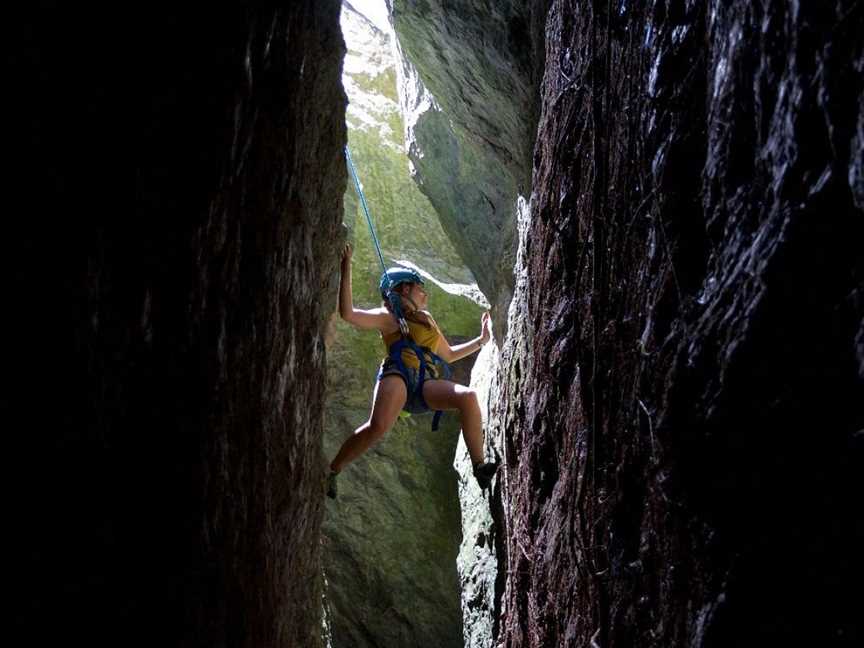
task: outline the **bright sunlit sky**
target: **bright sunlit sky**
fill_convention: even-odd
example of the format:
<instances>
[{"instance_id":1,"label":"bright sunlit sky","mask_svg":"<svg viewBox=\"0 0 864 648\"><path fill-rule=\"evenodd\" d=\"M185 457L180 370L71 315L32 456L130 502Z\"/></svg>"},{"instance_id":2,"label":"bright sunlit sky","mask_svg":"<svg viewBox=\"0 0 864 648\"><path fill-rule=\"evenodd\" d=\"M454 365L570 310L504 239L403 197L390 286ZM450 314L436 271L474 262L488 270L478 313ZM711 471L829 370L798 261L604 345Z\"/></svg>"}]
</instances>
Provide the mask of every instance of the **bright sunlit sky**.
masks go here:
<instances>
[{"instance_id":1,"label":"bright sunlit sky","mask_svg":"<svg viewBox=\"0 0 864 648\"><path fill-rule=\"evenodd\" d=\"M354 8L365 16L371 21L380 29L386 32L390 30L386 5L384 0L349 0Z\"/></svg>"}]
</instances>

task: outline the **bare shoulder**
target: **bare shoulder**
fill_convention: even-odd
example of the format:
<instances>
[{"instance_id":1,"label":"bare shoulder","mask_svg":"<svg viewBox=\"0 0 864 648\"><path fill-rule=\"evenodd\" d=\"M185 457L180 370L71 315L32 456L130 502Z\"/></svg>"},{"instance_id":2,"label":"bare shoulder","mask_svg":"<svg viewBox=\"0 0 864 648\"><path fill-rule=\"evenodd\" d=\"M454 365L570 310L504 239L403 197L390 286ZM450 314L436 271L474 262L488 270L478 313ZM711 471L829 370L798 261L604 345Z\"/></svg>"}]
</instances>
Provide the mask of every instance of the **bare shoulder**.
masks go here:
<instances>
[{"instance_id":1,"label":"bare shoulder","mask_svg":"<svg viewBox=\"0 0 864 648\"><path fill-rule=\"evenodd\" d=\"M398 329L398 326L391 312L386 308L382 306L378 306L369 310L375 316L379 326L377 327L380 329L388 328L392 325Z\"/></svg>"},{"instance_id":2,"label":"bare shoulder","mask_svg":"<svg viewBox=\"0 0 864 648\"><path fill-rule=\"evenodd\" d=\"M393 315L387 308L382 306L373 310L377 311L379 324L377 328L382 335L388 335L399 330L399 325L396 319Z\"/></svg>"},{"instance_id":3,"label":"bare shoulder","mask_svg":"<svg viewBox=\"0 0 864 648\"><path fill-rule=\"evenodd\" d=\"M383 307L376 307L369 309L353 309L347 317L343 316L344 319L358 328L363 329L376 329L385 333L392 327L398 327L389 311Z\"/></svg>"}]
</instances>

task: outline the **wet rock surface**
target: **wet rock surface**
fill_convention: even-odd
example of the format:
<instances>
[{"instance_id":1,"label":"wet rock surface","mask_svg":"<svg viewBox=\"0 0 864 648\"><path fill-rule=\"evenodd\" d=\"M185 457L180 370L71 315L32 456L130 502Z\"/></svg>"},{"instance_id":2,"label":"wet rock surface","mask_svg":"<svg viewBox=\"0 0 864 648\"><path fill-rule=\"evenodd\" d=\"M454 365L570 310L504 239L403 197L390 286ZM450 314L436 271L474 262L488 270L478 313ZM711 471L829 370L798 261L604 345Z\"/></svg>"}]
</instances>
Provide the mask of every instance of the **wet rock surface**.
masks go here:
<instances>
[{"instance_id":1,"label":"wet rock surface","mask_svg":"<svg viewBox=\"0 0 864 648\"><path fill-rule=\"evenodd\" d=\"M507 580L498 643L507 646L605 646L856 645L863 632L852 591L864 575L861 540L862 444L861 298L864 228L861 206L862 8L857 3L584 3L554 2L546 27L546 69L524 264L516 274L527 279L510 309L523 314L525 331L508 339L503 351L507 380L494 423L507 465L497 487L505 502Z\"/></svg>"},{"instance_id":2,"label":"wet rock surface","mask_svg":"<svg viewBox=\"0 0 864 648\"><path fill-rule=\"evenodd\" d=\"M140 7L122 20L91 9L35 5L30 16L14 16L15 34L7 40L18 101L10 104L15 131L6 143L22 174L7 196L16 207L16 225L2 237L3 291L17 306L4 315L3 340L14 342L3 361L16 383L3 396L3 428L20 430L9 452L16 457L15 481L25 486L12 511L15 566L12 583L21 606L16 634L35 646L86 638L88 645L138 643L166 646L319 646L321 599L320 525L323 512L322 413L325 379L324 324L332 304L319 295L333 292L345 175L343 155L345 100L339 77L344 48L338 24L338 1L308 0L282 10L211 5L206 11Z\"/></svg>"}]
</instances>

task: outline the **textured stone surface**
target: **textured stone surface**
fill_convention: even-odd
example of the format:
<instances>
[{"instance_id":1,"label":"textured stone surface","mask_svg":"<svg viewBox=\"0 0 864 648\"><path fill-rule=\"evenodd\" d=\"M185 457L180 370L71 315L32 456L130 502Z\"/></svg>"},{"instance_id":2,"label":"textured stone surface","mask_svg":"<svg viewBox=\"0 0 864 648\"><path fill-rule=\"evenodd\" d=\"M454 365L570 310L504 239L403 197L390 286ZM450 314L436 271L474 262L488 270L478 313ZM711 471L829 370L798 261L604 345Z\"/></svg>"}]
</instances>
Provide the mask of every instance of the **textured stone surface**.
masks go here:
<instances>
[{"instance_id":1,"label":"textured stone surface","mask_svg":"<svg viewBox=\"0 0 864 648\"><path fill-rule=\"evenodd\" d=\"M492 645L492 640L496 632L494 610L500 594L495 588L503 569L499 570L499 550L504 540L498 533L493 516L493 505L500 504L500 498L490 501L488 489L484 497L473 475L472 463L463 439L460 439L453 465L459 476L459 498L461 511L462 539L457 560L460 581L464 642L465 648L479 648ZM484 421L488 421L489 403L494 401L499 389L500 363L497 347L493 344L488 344L479 355L472 369L471 386L477 391ZM484 454L490 458L494 458L493 439L486 436Z\"/></svg>"},{"instance_id":2,"label":"textured stone surface","mask_svg":"<svg viewBox=\"0 0 864 648\"><path fill-rule=\"evenodd\" d=\"M406 140L416 182L438 211L443 226L492 305L499 336L503 335L506 309L512 292L513 240L513 215L517 194L529 192L532 150L537 121L538 91L543 52L541 32L547 1L490 3L476 0L455 5L438 1L392 0L393 21L404 56L400 72L402 105L406 118Z\"/></svg>"},{"instance_id":3,"label":"textured stone surface","mask_svg":"<svg viewBox=\"0 0 864 648\"><path fill-rule=\"evenodd\" d=\"M456 558L460 536L457 478L452 466L460 426L456 414L446 413L437 433L430 432L431 414L401 418L379 444L343 471L339 478L339 498L328 503L323 530L328 603L334 648L399 647L415 645L462 646L462 636ZM478 293L472 277L444 233L432 206L411 180L402 139L403 128L396 98L395 61L389 34L377 30L345 2L341 19L347 45L344 82L348 95L349 142L387 262L410 262L428 276L429 308L452 343L478 335L481 307L464 296ZM386 351L377 332L359 331L337 319L333 320L328 351L329 396L325 413L325 447L330 458L347 436L368 417L375 374ZM348 186L345 219L354 247L352 270L355 305L369 308L380 303L377 287L381 270L354 187ZM470 360L460 362L458 379L467 384Z\"/></svg>"},{"instance_id":4,"label":"textured stone surface","mask_svg":"<svg viewBox=\"0 0 864 648\"><path fill-rule=\"evenodd\" d=\"M534 194L526 243L525 291L517 291L511 312L522 312L525 331L510 335L504 349L505 387L494 424L508 467L496 486L505 503L507 579L499 646L623 646L858 645L863 629L854 591L864 575L861 542L862 443L861 298L864 228L860 190L863 13L858 3L714 2L586 3L561 0L549 12L542 112L535 155Z\"/></svg>"},{"instance_id":5,"label":"textured stone surface","mask_svg":"<svg viewBox=\"0 0 864 648\"><path fill-rule=\"evenodd\" d=\"M460 502L462 513L462 541L458 562L460 577L466 648L483 648L491 645L500 633L503 588L510 570L508 558L504 506L508 492L507 473L502 469L493 480L491 492L481 493L472 475L470 460L464 443L459 443L454 466L460 476ZM514 275L515 292L508 309L507 343L502 345L496 340L485 348L472 369L471 386L478 392L486 428L484 453L487 459L507 466L507 448L500 430L513 420L514 413L502 407L501 396L510 393L522 393L525 375L529 373L532 358L527 351L532 346L531 329L524 315L526 311L525 297L527 293L526 246L531 210L530 204L521 198L517 204L516 225L517 245Z\"/></svg>"},{"instance_id":6,"label":"textured stone surface","mask_svg":"<svg viewBox=\"0 0 864 648\"><path fill-rule=\"evenodd\" d=\"M4 42L12 61L10 82L16 96L4 146L21 171L6 193L17 223L2 236L2 292L16 305L3 317L4 369L16 380L2 396L2 428L16 438L7 448L22 495L10 512L15 568L11 584L18 602L13 632L31 645L55 644L185 646L317 646L320 632L320 524L323 512L322 411L325 383L324 322L333 304L319 295L333 293L345 172L343 158L345 98L339 81L343 44L338 25L339 3L332 0L307 0L281 10L237 6L124 8L123 20L103 10L34 3L30 17L8 16L15 29Z\"/></svg>"}]
</instances>

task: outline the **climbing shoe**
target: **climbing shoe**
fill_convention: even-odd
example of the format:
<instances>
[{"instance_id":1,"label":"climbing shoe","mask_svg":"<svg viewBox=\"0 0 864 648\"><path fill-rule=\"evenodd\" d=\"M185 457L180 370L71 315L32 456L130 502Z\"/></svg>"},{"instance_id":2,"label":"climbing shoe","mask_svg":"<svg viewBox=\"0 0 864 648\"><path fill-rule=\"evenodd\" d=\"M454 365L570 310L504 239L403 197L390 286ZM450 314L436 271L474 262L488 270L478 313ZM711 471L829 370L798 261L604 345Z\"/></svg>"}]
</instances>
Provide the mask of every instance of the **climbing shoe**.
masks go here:
<instances>
[{"instance_id":1,"label":"climbing shoe","mask_svg":"<svg viewBox=\"0 0 864 648\"><path fill-rule=\"evenodd\" d=\"M331 471L327 478L327 489L326 493L328 497L336 499L337 495L337 483L336 478L338 473Z\"/></svg>"},{"instance_id":2,"label":"climbing shoe","mask_svg":"<svg viewBox=\"0 0 864 648\"><path fill-rule=\"evenodd\" d=\"M481 489L484 490L490 487L492 479L496 472L499 465L493 461L488 463L478 463L474 465L473 473Z\"/></svg>"}]
</instances>

